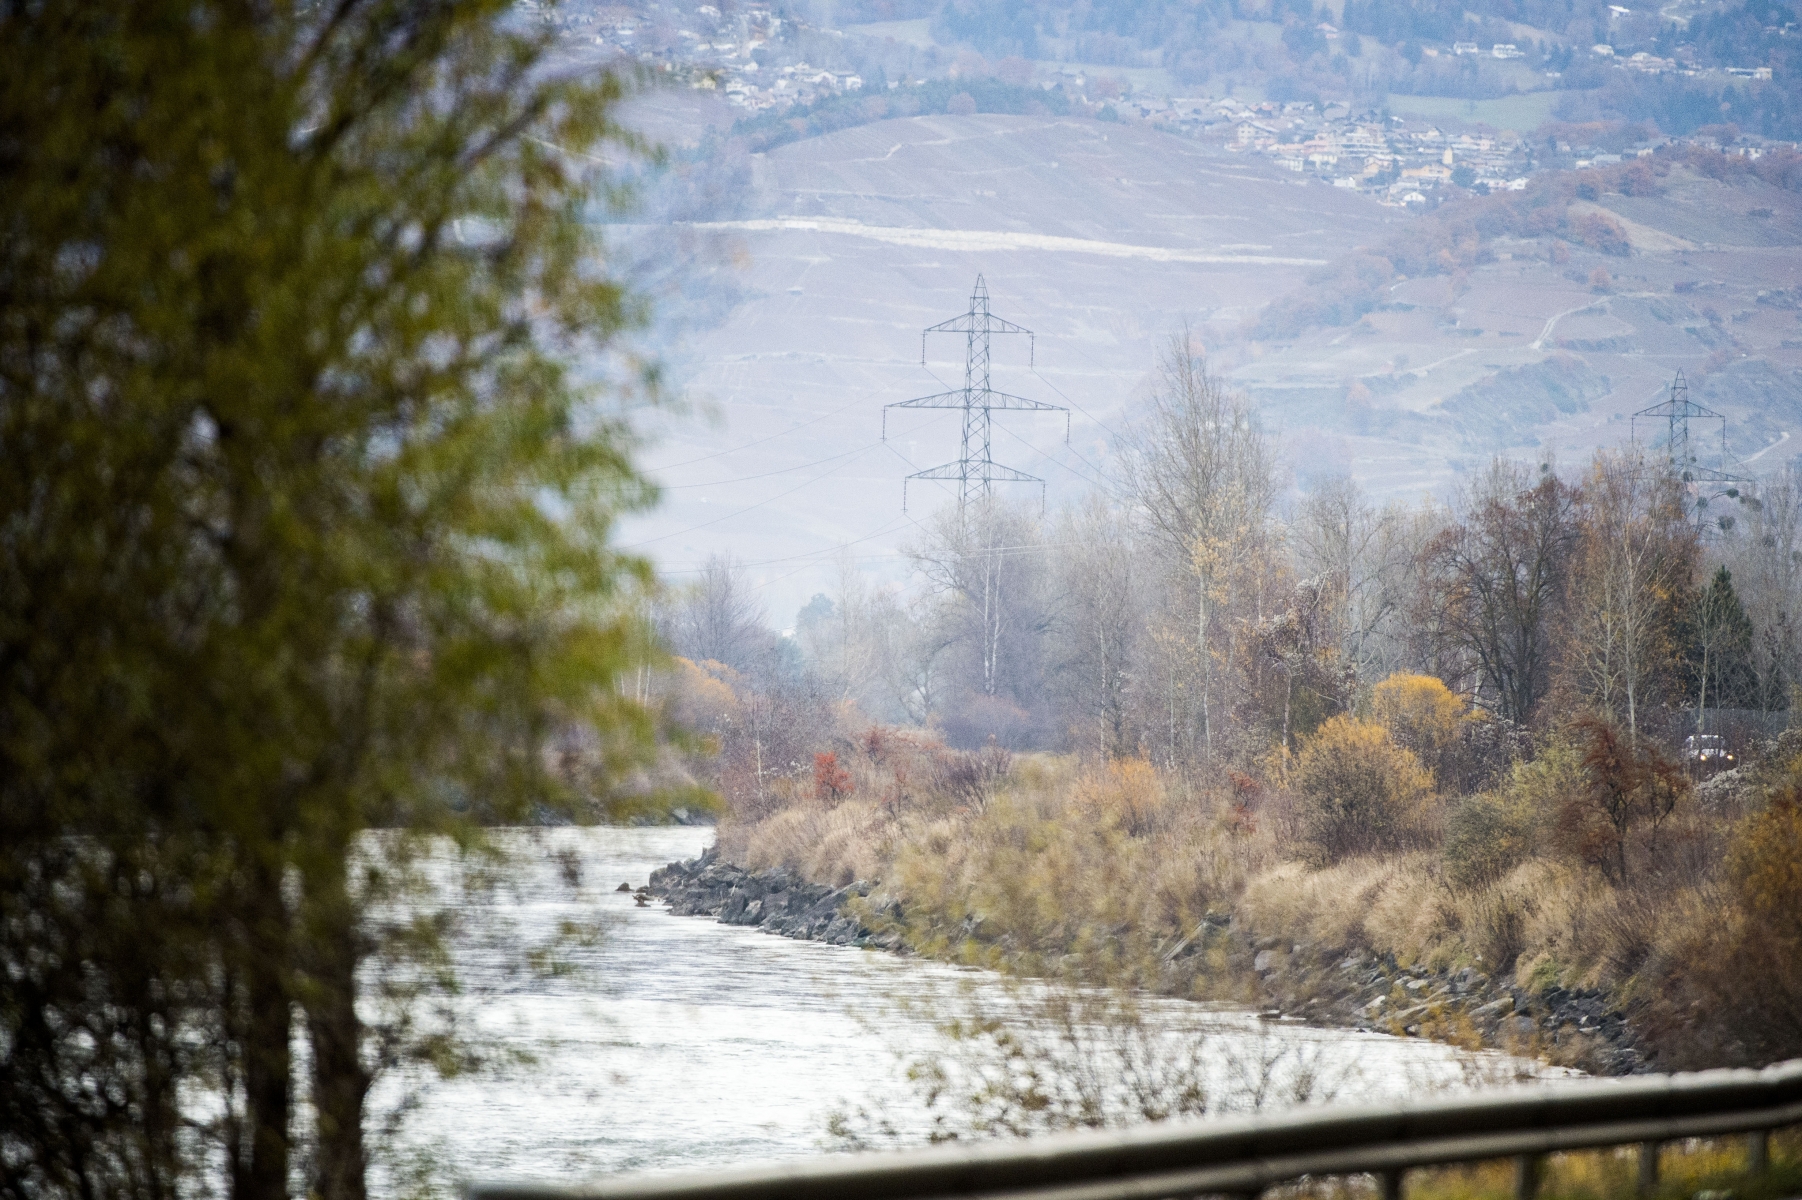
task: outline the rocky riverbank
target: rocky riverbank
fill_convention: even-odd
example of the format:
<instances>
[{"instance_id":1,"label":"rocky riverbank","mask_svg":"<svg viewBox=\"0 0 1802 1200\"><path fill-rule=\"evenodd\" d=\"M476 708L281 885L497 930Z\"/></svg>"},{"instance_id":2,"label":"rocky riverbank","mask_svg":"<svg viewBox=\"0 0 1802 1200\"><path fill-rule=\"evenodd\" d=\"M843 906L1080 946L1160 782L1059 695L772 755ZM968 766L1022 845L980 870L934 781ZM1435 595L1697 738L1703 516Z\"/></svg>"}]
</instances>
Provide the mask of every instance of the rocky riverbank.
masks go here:
<instances>
[{"instance_id":1,"label":"rocky riverbank","mask_svg":"<svg viewBox=\"0 0 1802 1200\"><path fill-rule=\"evenodd\" d=\"M1288 945L1267 937L1243 942L1233 958L1248 959L1262 999L1277 1012L1316 1024L1342 1026L1504 1050L1601 1075L1623 1075L1648 1069L1646 1046L1627 1015L1600 989L1568 989L1549 983L1537 987L1523 986L1514 978L1493 979L1470 966L1447 973L1400 965L1389 955Z\"/></svg>"},{"instance_id":2,"label":"rocky riverbank","mask_svg":"<svg viewBox=\"0 0 1802 1200\"><path fill-rule=\"evenodd\" d=\"M1599 990L1523 986L1513 979L1494 980L1471 967L1443 973L1398 964L1392 956L1289 944L1243 930L1230 918L1212 920L1166 954L1163 990L1179 995L1238 993L1256 1000L1269 1017L1506 1050L1608 1076L1647 1069L1644 1045L1628 1018ZM901 904L892 898L851 907L849 900L871 897L874 884L860 882L837 888L811 883L789 870L754 872L721 860L711 847L698 859L670 864L653 872L645 892L677 915L711 916L726 924L756 927L787 937L905 952ZM857 910L879 928L871 930Z\"/></svg>"},{"instance_id":3,"label":"rocky riverbank","mask_svg":"<svg viewBox=\"0 0 1802 1200\"><path fill-rule=\"evenodd\" d=\"M647 889L649 896L666 902L674 915L712 916L726 924L757 927L791 938L891 950L906 949L898 927L900 908L894 901L874 911L888 929L874 933L856 916L844 910L852 897L869 897L872 885L862 882L836 888L809 883L788 869L754 873L719 859L711 846L699 859L669 864L651 873Z\"/></svg>"}]
</instances>

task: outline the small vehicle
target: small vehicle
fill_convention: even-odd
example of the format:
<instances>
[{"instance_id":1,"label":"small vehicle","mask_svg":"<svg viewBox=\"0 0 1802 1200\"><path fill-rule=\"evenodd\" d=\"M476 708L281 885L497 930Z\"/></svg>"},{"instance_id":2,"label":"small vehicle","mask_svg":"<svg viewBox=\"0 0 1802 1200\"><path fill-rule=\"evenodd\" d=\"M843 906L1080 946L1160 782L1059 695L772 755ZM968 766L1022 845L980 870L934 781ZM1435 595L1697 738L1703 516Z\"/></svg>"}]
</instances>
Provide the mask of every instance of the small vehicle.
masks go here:
<instances>
[{"instance_id":1,"label":"small vehicle","mask_svg":"<svg viewBox=\"0 0 1802 1200\"><path fill-rule=\"evenodd\" d=\"M1683 756L1686 762L1712 767L1723 768L1731 766L1735 758L1729 751L1724 736L1703 734L1687 736L1683 745Z\"/></svg>"}]
</instances>

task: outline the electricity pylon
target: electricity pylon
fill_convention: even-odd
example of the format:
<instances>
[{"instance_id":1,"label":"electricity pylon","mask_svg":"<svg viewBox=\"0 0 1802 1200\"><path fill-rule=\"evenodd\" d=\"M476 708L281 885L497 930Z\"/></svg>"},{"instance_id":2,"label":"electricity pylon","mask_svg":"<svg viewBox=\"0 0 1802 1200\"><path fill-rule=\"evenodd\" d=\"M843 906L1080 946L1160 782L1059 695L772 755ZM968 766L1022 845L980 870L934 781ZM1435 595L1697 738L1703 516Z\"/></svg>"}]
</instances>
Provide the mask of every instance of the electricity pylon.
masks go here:
<instances>
[{"instance_id":1,"label":"electricity pylon","mask_svg":"<svg viewBox=\"0 0 1802 1200\"><path fill-rule=\"evenodd\" d=\"M1665 401L1634 413L1630 427L1632 439L1637 440L1637 424L1640 419L1651 421L1664 420L1667 426L1666 448L1668 460L1693 498L1694 515L1698 525L1702 524L1709 501L1720 498L1741 499L1741 486L1751 481L1726 470L1730 460L1726 434L1726 417L1690 399L1684 374L1680 369L1669 386L1669 395ZM1720 446L1716 467L1704 466L1701 461L1702 451L1691 434L1691 422L1718 422ZM1731 527L1730 519L1722 527Z\"/></svg>"},{"instance_id":2,"label":"electricity pylon","mask_svg":"<svg viewBox=\"0 0 1802 1200\"><path fill-rule=\"evenodd\" d=\"M888 409L962 409L962 446L958 460L911 474L904 479L904 512L906 507L906 483L916 480L957 480L960 513L972 499L988 499L994 482L1038 482L1043 490L1045 480L993 461L991 413L996 410L1063 411L1066 415L1066 441L1069 434L1069 414L1066 408L995 391L990 386L990 337L994 334L1023 334L1029 337L1029 364L1034 346L1033 331L990 314L987 284L979 274L966 313L925 329L922 334L922 365L926 360L926 336L933 333L963 333L966 337L965 385L959 389L883 406L883 437L886 441L886 418Z\"/></svg>"}]
</instances>

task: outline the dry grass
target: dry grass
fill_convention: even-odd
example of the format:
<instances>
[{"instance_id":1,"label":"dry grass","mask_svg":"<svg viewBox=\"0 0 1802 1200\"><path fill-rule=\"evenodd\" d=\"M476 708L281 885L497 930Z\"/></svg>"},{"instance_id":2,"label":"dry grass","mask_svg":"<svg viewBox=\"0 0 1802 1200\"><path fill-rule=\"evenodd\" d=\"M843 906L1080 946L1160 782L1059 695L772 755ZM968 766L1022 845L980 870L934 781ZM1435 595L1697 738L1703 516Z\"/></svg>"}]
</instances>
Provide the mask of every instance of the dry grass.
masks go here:
<instances>
[{"instance_id":1,"label":"dry grass","mask_svg":"<svg viewBox=\"0 0 1802 1200\"><path fill-rule=\"evenodd\" d=\"M1555 745L1511 772L1492 796L1511 848L1475 873L1438 843L1322 863L1279 762L1260 780L1229 771L1204 782L1161 774L1143 761L1089 763L1054 755L959 754L923 735L873 730L841 738L805 772L768 782L720 826L721 853L756 870L786 866L820 883L880 882L866 917L898 898L909 943L922 954L1033 973L1175 987L1195 995L1237 996L1255 987L1245 946L1301 944L1319 952L1358 950L1391 957L1401 966L1446 971L1467 967L1522 988L1607 988L1664 1040L1670 1065L1747 1060L1762 1052L1733 1032L1731 1006L1714 1005L1720 1027L1704 1037L1691 1013L1733 894L1722 881L1736 817L1687 799L1653 825L1633 829L1624 854L1631 873L1600 868L1561 823L1581 782L1573 752ZM1174 978L1165 960L1179 948L1188 964ZM1787 874L1772 889L1802 890Z\"/></svg>"},{"instance_id":2,"label":"dry grass","mask_svg":"<svg viewBox=\"0 0 1802 1200\"><path fill-rule=\"evenodd\" d=\"M894 822L874 802L851 800L832 808L816 805L799 805L780 811L753 827L734 826L722 835L722 851L754 871L787 867L817 882L841 886L857 880L875 880L886 876L889 860L888 849L898 832Z\"/></svg>"},{"instance_id":3,"label":"dry grass","mask_svg":"<svg viewBox=\"0 0 1802 1200\"><path fill-rule=\"evenodd\" d=\"M1713 1193L1713 1200L1777 1200L1802 1194L1802 1133L1791 1131L1772 1136L1770 1171L1754 1177L1745 1173L1745 1146L1741 1139L1701 1139L1668 1145L1661 1152L1659 1186L1642 1194L1637 1183L1638 1148L1634 1146L1606 1150L1553 1155L1545 1163L1539 1195L1545 1200L1690 1200ZM1514 1193L1513 1163L1502 1161L1410 1172L1404 1190L1407 1200L1511 1200ZM1365 1200L1376 1193L1374 1181L1360 1178L1349 1180L1330 1179L1282 1190L1322 1200Z\"/></svg>"}]
</instances>

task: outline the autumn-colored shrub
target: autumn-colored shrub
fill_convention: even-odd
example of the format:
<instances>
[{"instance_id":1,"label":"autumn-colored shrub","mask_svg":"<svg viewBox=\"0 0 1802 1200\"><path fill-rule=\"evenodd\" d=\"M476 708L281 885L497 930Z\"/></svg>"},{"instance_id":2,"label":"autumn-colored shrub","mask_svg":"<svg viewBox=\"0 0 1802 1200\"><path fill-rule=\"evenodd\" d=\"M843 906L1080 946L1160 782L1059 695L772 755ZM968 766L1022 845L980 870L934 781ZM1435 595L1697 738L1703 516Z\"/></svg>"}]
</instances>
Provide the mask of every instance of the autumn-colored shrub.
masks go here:
<instances>
[{"instance_id":1,"label":"autumn-colored shrub","mask_svg":"<svg viewBox=\"0 0 1802 1200\"><path fill-rule=\"evenodd\" d=\"M1473 888L1500 879L1528 856L1534 848L1535 823L1532 812L1516 796L1491 792L1464 797L1451 805L1447 817L1443 854L1448 880L1458 887Z\"/></svg>"},{"instance_id":2,"label":"autumn-colored shrub","mask_svg":"<svg viewBox=\"0 0 1802 1200\"><path fill-rule=\"evenodd\" d=\"M1746 819L1738 830L1728 857L1729 888L1737 911L1734 945L1727 974L1739 999L1745 1004L1742 1033L1755 1059L1782 1059L1802 1055L1802 854L1802 787L1792 783L1762 811Z\"/></svg>"},{"instance_id":3,"label":"autumn-colored shrub","mask_svg":"<svg viewBox=\"0 0 1802 1200\"><path fill-rule=\"evenodd\" d=\"M1395 742L1383 726L1342 715L1329 719L1304 744L1291 779L1302 805L1304 833L1310 842L1331 861L1358 853L1406 847L1417 840L1425 803L1431 792L1431 779L1413 752Z\"/></svg>"},{"instance_id":4,"label":"autumn-colored shrub","mask_svg":"<svg viewBox=\"0 0 1802 1200\"><path fill-rule=\"evenodd\" d=\"M854 791L854 785L850 773L840 765L835 752L822 752L814 754L813 775L813 787L815 799L829 805L835 805Z\"/></svg>"},{"instance_id":5,"label":"autumn-colored shrub","mask_svg":"<svg viewBox=\"0 0 1802 1200\"><path fill-rule=\"evenodd\" d=\"M1467 703L1436 677L1398 671L1374 686L1369 703L1369 718L1384 728L1395 742L1413 753L1435 776L1441 786L1445 783L1440 764L1457 743L1470 717Z\"/></svg>"},{"instance_id":6,"label":"autumn-colored shrub","mask_svg":"<svg viewBox=\"0 0 1802 1200\"><path fill-rule=\"evenodd\" d=\"M1690 789L1682 770L1647 739L1634 739L1608 721L1586 717L1573 727L1581 740L1583 785L1564 795L1559 809L1558 828L1563 849L1602 871L1615 885L1626 885L1636 874L1655 874L1664 864L1659 835Z\"/></svg>"},{"instance_id":7,"label":"autumn-colored shrub","mask_svg":"<svg viewBox=\"0 0 1802 1200\"><path fill-rule=\"evenodd\" d=\"M1110 761L1101 770L1088 772L1077 784L1076 794L1078 801L1110 822L1134 835L1141 835L1149 831L1164 808L1166 792L1156 770L1147 760L1136 758Z\"/></svg>"}]
</instances>

